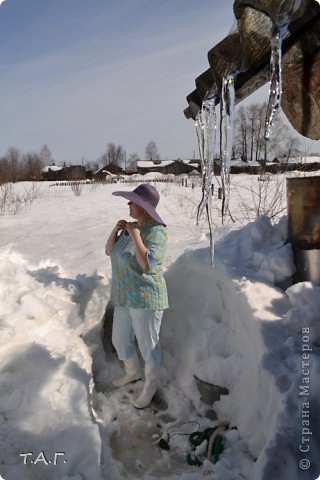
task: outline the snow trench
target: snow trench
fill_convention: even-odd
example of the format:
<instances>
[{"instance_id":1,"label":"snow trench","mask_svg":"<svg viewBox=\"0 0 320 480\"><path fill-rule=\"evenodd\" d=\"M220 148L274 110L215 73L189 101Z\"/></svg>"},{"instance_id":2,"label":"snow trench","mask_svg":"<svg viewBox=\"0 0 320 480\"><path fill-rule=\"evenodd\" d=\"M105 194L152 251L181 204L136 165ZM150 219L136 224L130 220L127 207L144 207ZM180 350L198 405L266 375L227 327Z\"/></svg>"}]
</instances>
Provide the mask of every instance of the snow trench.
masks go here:
<instances>
[{"instance_id":1,"label":"snow trench","mask_svg":"<svg viewBox=\"0 0 320 480\"><path fill-rule=\"evenodd\" d=\"M208 248L186 251L165 272L169 293L170 307L165 313L161 330L163 361L160 395L163 402L159 411L138 411L129 403L142 386L142 381L120 389L110 389L110 381L121 369L110 344L110 333L104 324L108 287L97 273L69 278L60 267L48 261L35 266L10 247L0 250L0 305L1 349L0 386L0 474L7 480L19 478L34 480L45 478L56 480L149 479L154 478L192 480L207 478L218 480L268 480L298 480L302 476L299 468L301 433L301 398L300 394L302 345L307 343L301 337L302 329L309 328L310 361L314 378L319 375L319 308L320 288L306 282L281 289L274 285L288 282L294 271L291 248L286 242L285 220L274 226L264 217L244 227L230 233L216 243L216 263L214 269L208 263ZM213 405L219 421L226 421L231 427L225 436L225 448L217 464L198 468L186 466L187 437L174 437L170 452L161 451L152 442L152 435L172 426L181 428L184 422L195 420L204 428L214 424L206 415L209 407L202 401L194 379L195 375L205 381L227 388L230 392ZM311 467L303 476L308 480L313 480L320 468L318 455L320 426L315 414L319 409L319 385L314 382L309 390L310 418L313 428L310 453ZM62 452L56 465L39 462L25 464L21 455L32 451L33 461L41 451L52 461L55 452Z\"/></svg>"}]
</instances>

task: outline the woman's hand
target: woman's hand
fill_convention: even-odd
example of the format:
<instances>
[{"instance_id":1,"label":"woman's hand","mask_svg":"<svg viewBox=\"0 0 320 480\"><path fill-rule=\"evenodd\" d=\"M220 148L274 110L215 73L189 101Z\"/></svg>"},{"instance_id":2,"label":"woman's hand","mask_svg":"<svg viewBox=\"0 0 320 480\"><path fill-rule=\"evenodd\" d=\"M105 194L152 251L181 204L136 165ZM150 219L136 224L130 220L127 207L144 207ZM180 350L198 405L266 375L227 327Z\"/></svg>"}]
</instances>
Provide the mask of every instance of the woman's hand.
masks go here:
<instances>
[{"instance_id":1,"label":"woman's hand","mask_svg":"<svg viewBox=\"0 0 320 480\"><path fill-rule=\"evenodd\" d=\"M130 235L132 236L138 233L140 234L140 231L136 222L124 222L126 223L125 228Z\"/></svg>"},{"instance_id":2,"label":"woman's hand","mask_svg":"<svg viewBox=\"0 0 320 480\"><path fill-rule=\"evenodd\" d=\"M113 246L116 242L118 237L118 234L120 230L125 230L128 222L124 220L119 220L114 227L109 237L105 246L105 251L106 255L110 255L111 250Z\"/></svg>"},{"instance_id":3,"label":"woman's hand","mask_svg":"<svg viewBox=\"0 0 320 480\"><path fill-rule=\"evenodd\" d=\"M124 230L127 229L127 224L129 223L125 220L119 220L115 226L114 229L114 230L117 234L120 230Z\"/></svg>"},{"instance_id":4,"label":"woman's hand","mask_svg":"<svg viewBox=\"0 0 320 480\"><path fill-rule=\"evenodd\" d=\"M138 227L136 222L129 222L125 220L119 220L115 226L114 228L114 232L118 233L121 230L125 230L132 236L140 233L140 231Z\"/></svg>"},{"instance_id":5,"label":"woman's hand","mask_svg":"<svg viewBox=\"0 0 320 480\"><path fill-rule=\"evenodd\" d=\"M149 267L147 260L147 249L142 240L140 234L140 230L136 222L128 222L125 220L119 220L115 226L106 244L105 252L108 256L113 246L117 240L117 235L120 230L126 230L131 237L135 248L135 254L137 261L141 267L144 271L148 271Z\"/></svg>"}]
</instances>

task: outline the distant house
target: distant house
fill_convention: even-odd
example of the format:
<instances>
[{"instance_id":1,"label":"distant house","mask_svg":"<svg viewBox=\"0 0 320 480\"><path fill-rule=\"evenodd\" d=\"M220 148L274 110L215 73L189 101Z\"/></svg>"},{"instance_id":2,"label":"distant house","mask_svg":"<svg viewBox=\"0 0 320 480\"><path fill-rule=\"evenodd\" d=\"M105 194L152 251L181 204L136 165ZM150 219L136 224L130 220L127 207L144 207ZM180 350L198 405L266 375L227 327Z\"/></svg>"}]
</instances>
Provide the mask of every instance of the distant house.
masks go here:
<instances>
[{"instance_id":1,"label":"distant house","mask_svg":"<svg viewBox=\"0 0 320 480\"><path fill-rule=\"evenodd\" d=\"M316 156L311 156L307 157L290 157L289 159L286 157L277 157L271 162L244 162L239 159L232 159L231 162L230 172L233 174L244 173L255 175L266 172L275 174L276 173L281 173L298 170L299 171L315 171L320 170L320 157ZM220 175L221 166L220 165L220 159L215 159L214 166L214 172L216 175Z\"/></svg>"},{"instance_id":2,"label":"distant house","mask_svg":"<svg viewBox=\"0 0 320 480\"><path fill-rule=\"evenodd\" d=\"M168 161L161 160L153 161L154 160L137 161L137 170L139 174L145 174L151 172L155 172L160 173L165 175L170 174L178 175L183 174L188 174L196 170L200 171L200 164L193 160L182 160L181 159Z\"/></svg>"},{"instance_id":3,"label":"distant house","mask_svg":"<svg viewBox=\"0 0 320 480\"><path fill-rule=\"evenodd\" d=\"M50 181L64 181L85 180L86 178L86 171L85 167L81 165L59 166L53 165L43 167L41 176L43 180Z\"/></svg>"},{"instance_id":4,"label":"distant house","mask_svg":"<svg viewBox=\"0 0 320 480\"><path fill-rule=\"evenodd\" d=\"M293 164L300 165L307 164L320 163L320 156L316 155L312 155L308 156L290 156L289 158L286 156L281 157L281 156L274 158L273 162L275 163L284 164Z\"/></svg>"},{"instance_id":5,"label":"distant house","mask_svg":"<svg viewBox=\"0 0 320 480\"><path fill-rule=\"evenodd\" d=\"M123 173L123 169L117 165L113 164L109 164L101 168L96 172L95 172L93 176L95 180L105 181L109 178L111 179L112 177L121 175Z\"/></svg>"},{"instance_id":6,"label":"distant house","mask_svg":"<svg viewBox=\"0 0 320 480\"><path fill-rule=\"evenodd\" d=\"M72 165L64 167L67 181L68 180L85 180L86 178L86 170L84 166L82 165Z\"/></svg>"},{"instance_id":7,"label":"distant house","mask_svg":"<svg viewBox=\"0 0 320 480\"><path fill-rule=\"evenodd\" d=\"M46 166L42 168L41 177L43 180L52 181L59 180L62 175L63 166L57 166L53 164L49 166Z\"/></svg>"},{"instance_id":8,"label":"distant house","mask_svg":"<svg viewBox=\"0 0 320 480\"><path fill-rule=\"evenodd\" d=\"M280 157L276 157L273 161L266 164L266 171L274 173L277 171L281 172L298 170L307 172L308 171L315 171L320 170L320 157L317 155L311 155L309 156L302 156Z\"/></svg>"}]
</instances>

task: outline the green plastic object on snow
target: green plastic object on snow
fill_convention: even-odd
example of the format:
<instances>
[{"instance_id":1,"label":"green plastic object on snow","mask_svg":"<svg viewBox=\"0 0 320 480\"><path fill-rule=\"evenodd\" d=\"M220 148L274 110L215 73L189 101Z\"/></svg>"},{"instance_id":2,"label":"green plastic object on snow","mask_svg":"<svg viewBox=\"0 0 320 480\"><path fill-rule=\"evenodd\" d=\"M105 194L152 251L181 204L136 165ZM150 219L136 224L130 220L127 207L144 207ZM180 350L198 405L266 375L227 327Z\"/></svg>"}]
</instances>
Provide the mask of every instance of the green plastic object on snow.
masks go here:
<instances>
[{"instance_id":1,"label":"green plastic object on snow","mask_svg":"<svg viewBox=\"0 0 320 480\"><path fill-rule=\"evenodd\" d=\"M199 431L191 434L189 437L189 441L191 444L193 450L196 450L196 447L202 444L206 439L209 443L211 437L215 432L218 427L204 429L204 432ZM218 433L215 437L212 446L210 454L208 451L208 458L214 465L218 460L220 455L223 451L223 440L222 436ZM203 463L201 459L196 455L192 453L188 453L186 459L188 464L192 466L201 466Z\"/></svg>"}]
</instances>

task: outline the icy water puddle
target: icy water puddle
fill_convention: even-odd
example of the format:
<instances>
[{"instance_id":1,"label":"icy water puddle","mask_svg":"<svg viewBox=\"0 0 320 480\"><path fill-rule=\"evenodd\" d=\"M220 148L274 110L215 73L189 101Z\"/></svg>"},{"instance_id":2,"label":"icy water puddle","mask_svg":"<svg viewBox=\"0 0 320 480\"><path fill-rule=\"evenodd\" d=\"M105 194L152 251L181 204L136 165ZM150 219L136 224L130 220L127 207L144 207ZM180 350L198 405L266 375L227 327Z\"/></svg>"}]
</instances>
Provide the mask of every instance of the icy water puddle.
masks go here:
<instances>
[{"instance_id":1,"label":"icy water puddle","mask_svg":"<svg viewBox=\"0 0 320 480\"><path fill-rule=\"evenodd\" d=\"M123 414L118 417L119 430L110 437L110 445L112 452L114 458L123 464L125 475L129 478L135 477L140 478L145 475L161 478L186 471L190 471L190 467L186 464L185 457L182 453L175 449L163 450L158 446L158 441L152 437L156 434L161 435L163 431L162 426L173 419L166 416L162 417L156 416L150 411L138 412L137 416Z\"/></svg>"}]
</instances>

